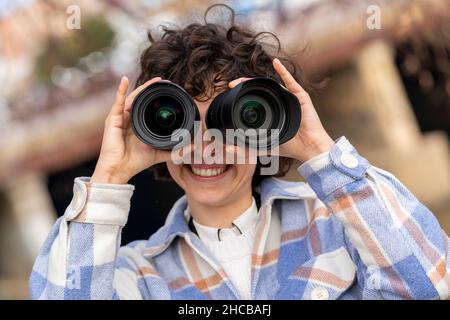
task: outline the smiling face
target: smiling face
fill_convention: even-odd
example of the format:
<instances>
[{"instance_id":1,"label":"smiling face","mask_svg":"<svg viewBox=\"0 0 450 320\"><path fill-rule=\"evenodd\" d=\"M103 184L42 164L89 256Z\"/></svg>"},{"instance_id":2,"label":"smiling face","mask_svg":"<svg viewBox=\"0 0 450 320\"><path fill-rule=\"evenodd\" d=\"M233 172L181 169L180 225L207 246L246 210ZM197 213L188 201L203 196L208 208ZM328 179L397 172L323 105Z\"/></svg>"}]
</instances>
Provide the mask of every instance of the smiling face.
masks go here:
<instances>
[{"instance_id":1,"label":"smiling face","mask_svg":"<svg viewBox=\"0 0 450 320\"><path fill-rule=\"evenodd\" d=\"M206 22L206 16L209 11L205 12L205 23L194 22L182 28L169 26L164 27L160 36L156 37L149 34L150 45L143 51L140 60L140 74L135 85L141 85L150 79L157 76L182 86L191 97L197 97L201 100L206 99L205 94L222 92L229 89L230 82L241 77L266 77L281 83L281 79L273 67L272 62L276 55L283 52L282 48L270 45L266 38L267 34L257 33L234 22L234 12L228 7L221 7L232 12L223 16L223 23ZM167 179L167 167L171 176L186 192L190 205L196 201L201 204L218 206L234 202L240 198L241 205L229 209L234 212L244 211L251 203L252 180L257 184L263 179L259 172L255 172L256 164L221 165L209 166L196 165L192 166L168 164L156 165L151 169L155 174L156 179ZM295 61L285 57L280 57L296 80L305 88L299 67ZM205 114L213 98L203 102L196 101L204 128ZM280 170L277 176L281 176L289 169L290 160L280 158ZM198 208L197 212L211 212L210 208ZM272 34L275 43L280 43L279 39ZM241 200L245 196L247 201ZM216 12L220 15L224 12Z\"/></svg>"},{"instance_id":2,"label":"smiling face","mask_svg":"<svg viewBox=\"0 0 450 320\"><path fill-rule=\"evenodd\" d=\"M223 206L227 204L235 202L244 195L251 193L251 186L252 178L256 168L256 164L242 164L220 164L224 162L206 165L202 158L202 163L198 164L175 164L170 161L167 162L167 167L173 180L184 190L189 201L194 201L205 206ZM206 101L195 101L200 113L202 124L202 130L204 133L207 129L205 123L205 116L208 108L213 98ZM211 141L203 141L202 146L203 151ZM225 149L223 153L225 156Z\"/></svg>"}]
</instances>

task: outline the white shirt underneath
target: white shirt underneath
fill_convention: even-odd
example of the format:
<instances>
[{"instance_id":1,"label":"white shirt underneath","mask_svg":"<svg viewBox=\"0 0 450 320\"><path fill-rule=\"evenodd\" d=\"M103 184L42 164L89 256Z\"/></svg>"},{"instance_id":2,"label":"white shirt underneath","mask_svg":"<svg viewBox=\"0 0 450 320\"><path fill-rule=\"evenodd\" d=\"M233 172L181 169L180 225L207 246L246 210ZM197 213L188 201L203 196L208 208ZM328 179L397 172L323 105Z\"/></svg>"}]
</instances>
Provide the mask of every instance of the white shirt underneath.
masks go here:
<instances>
[{"instance_id":1,"label":"white shirt underneath","mask_svg":"<svg viewBox=\"0 0 450 320\"><path fill-rule=\"evenodd\" d=\"M251 259L258 212L255 200L253 197L252 205L235 220L233 222L237 227L220 229L220 242L218 236L218 229L213 227L204 226L193 220L194 225L197 231L199 237L208 249L213 253L215 257L220 263L229 279L237 290L241 298L247 300L251 299Z\"/></svg>"}]
</instances>

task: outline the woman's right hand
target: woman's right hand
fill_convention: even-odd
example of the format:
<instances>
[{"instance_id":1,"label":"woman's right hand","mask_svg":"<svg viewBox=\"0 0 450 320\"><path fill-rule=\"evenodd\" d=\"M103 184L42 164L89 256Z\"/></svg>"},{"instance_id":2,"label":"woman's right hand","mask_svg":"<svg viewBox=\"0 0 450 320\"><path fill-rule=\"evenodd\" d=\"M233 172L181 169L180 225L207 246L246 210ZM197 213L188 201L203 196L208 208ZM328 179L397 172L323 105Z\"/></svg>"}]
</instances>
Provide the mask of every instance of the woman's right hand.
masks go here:
<instances>
[{"instance_id":1,"label":"woman's right hand","mask_svg":"<svg viewBox=\"0 0 450 320\"><path fill-rule=\"evenodd\" d=\"M133 100L144 88L160 80L160 77L153 78L137 88L126 97L129 81L127 77L122 77L121 81L117 90L115 101L105 121L104 132L100 154L93 174L90 181L96 183L107 183L124 184L135 175L141 171L155 164L170 160L170 151L157 150L138 139L134 133L131 126L131 117L130 113Z\"/></svg>"}]
</instances>

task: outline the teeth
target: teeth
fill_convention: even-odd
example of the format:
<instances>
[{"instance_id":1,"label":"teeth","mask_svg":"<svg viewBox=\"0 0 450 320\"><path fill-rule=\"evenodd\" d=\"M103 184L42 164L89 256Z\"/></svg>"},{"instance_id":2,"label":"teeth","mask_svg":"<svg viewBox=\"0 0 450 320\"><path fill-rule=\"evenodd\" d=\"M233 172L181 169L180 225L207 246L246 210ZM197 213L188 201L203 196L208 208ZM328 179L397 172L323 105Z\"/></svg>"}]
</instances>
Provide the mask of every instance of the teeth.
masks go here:
<instances>
[{"instance_id":1,"label":"teeth","mask_svg":"<svg viewBox=\"0 0 450 320\"><path fill-rule=\"evenodd\" d=\"M211 169L202 169L191 167L192 171L197 175L206 177L219 175L225 171L225 168Z\"/></svg>"}]
</instances>

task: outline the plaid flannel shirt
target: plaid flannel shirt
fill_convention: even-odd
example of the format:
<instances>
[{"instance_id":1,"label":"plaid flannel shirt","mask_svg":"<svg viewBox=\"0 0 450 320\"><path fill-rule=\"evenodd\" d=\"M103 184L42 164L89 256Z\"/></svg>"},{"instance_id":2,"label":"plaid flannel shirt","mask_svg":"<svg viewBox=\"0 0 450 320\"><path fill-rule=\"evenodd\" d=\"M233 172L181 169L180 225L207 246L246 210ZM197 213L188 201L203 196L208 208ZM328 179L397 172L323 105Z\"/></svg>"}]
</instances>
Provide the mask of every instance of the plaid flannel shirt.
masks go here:
<instances>
[{"instance_id":1,"label":"plaid flannel shirt","mask_svg":"<svg viewBox=\"0 0 450 320\"><path fill-rule=\"evenodd\" d=\"M265 179L260 186L261 204L251 262L251 298L257 299L445 299L449 296L450 280L448 261L448 238L431 212L414 197L394 176L369 164L343 136L329 152L317 156L300 166L299 171L308 182L288 182L273 178ZM175 203L167 218L165 225L147 240L136 241L120 248L121 229L126 224L130 200L134 189L133 185L94 184L85 177L75 179L73 198L63 217L57 220L35 262L30 279L31 296L35 299L239 299L239 295L214 256L188 227L185 214L187 203L184 196Z\"/></svg>"}]
</instances>

